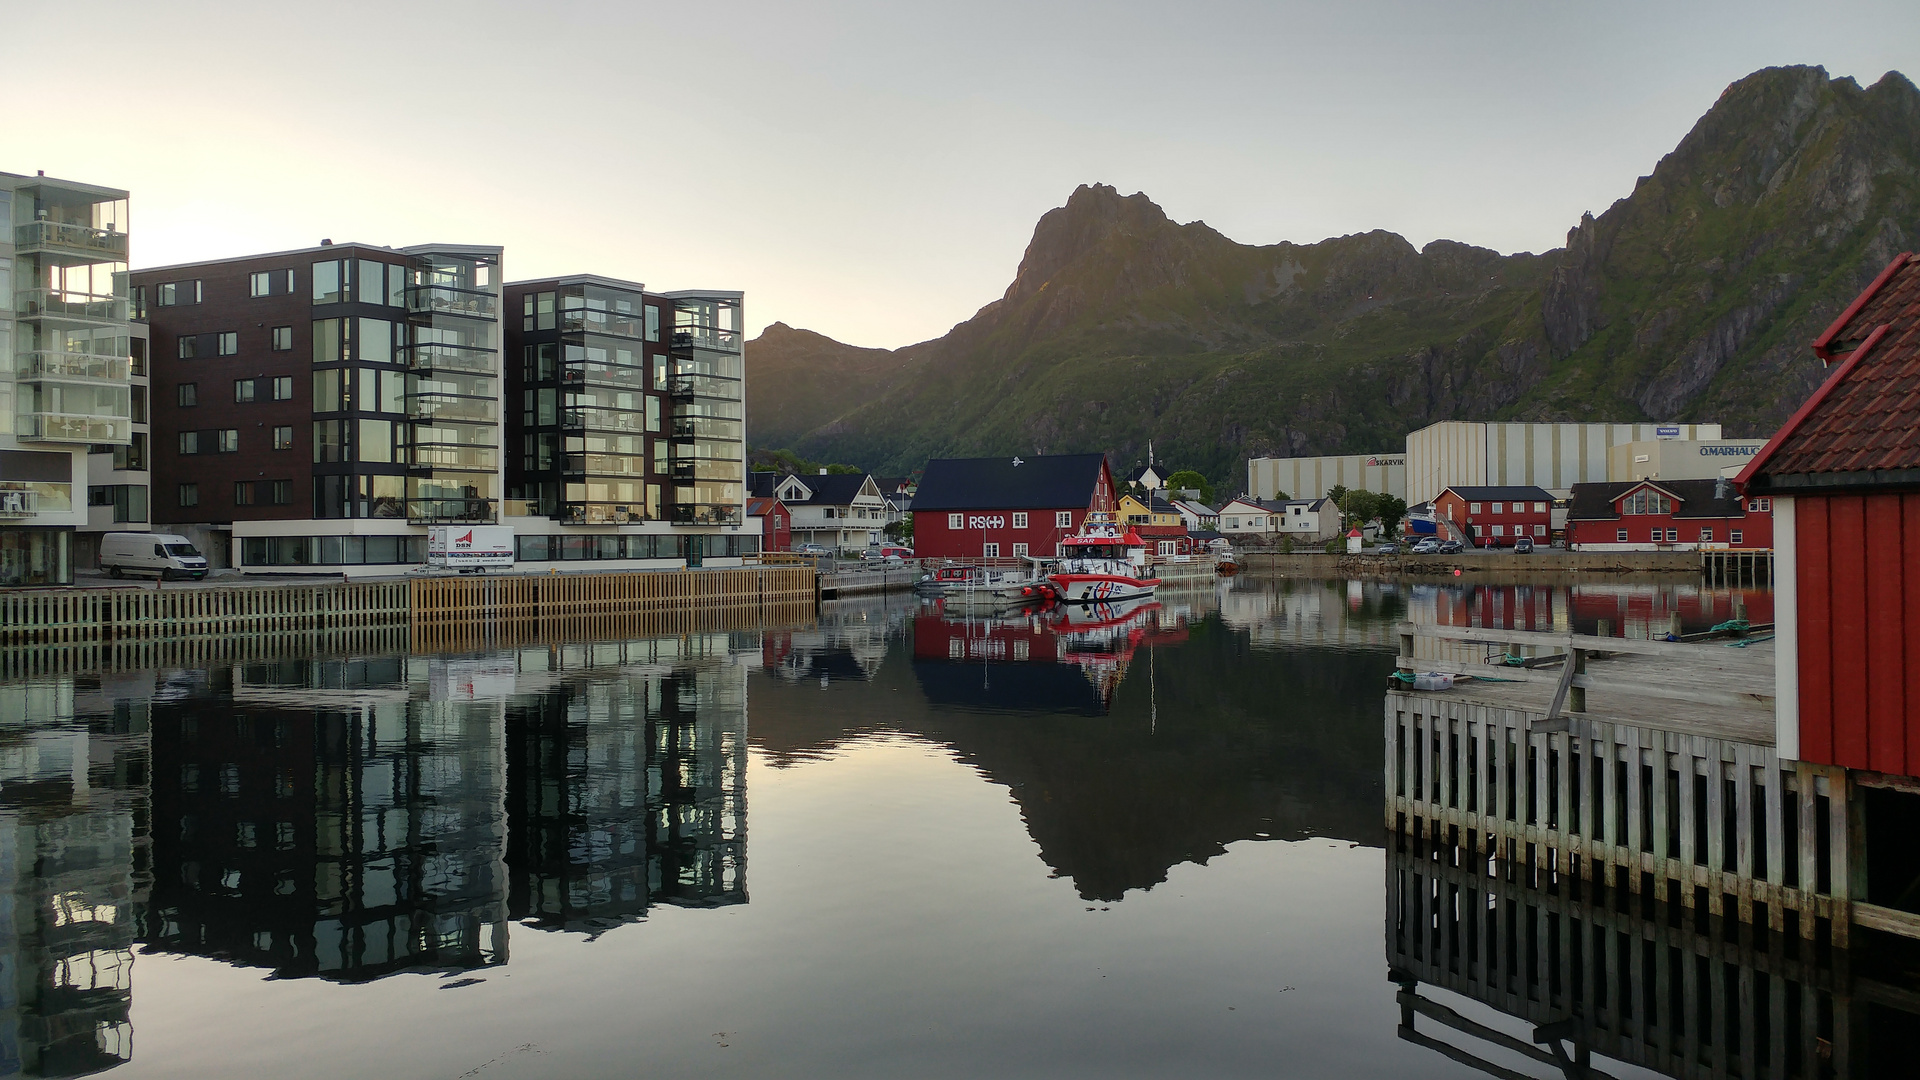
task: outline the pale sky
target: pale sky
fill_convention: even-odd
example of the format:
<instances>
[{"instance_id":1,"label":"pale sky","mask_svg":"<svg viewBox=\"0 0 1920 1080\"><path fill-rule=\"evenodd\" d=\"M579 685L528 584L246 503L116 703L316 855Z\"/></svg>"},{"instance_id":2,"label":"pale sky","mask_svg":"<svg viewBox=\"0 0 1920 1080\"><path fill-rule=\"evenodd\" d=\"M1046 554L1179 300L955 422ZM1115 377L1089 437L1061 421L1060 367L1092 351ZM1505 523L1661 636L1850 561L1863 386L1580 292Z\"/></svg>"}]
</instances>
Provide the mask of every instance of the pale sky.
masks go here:
<instances>
[{"instance_id":1,"label":"pale sky","mask_svg":"<svg viewBox=\"0 0 1920 1080\"><path fill-rule=\"evenodd\" d=\"M1304 242L1382 227L1420 244L1443 237L1509 251L1555 248L1583 210L1602 211L1677 142L1728 83L1766 65L1814 63L1868 86L1890 68L1920 79L1920 2L1315 3L703 3L91 3L77 24L43 4L6 0L0 20L23 39L72 47L14 49L13 92L0 132L0 167L130 189L135 267L352 240L397 246L431 241L504 244L509 279L591 271L660 288L744 288L750 328L781 320L860 345L897 346L940 335L1005 290L1037 218L1087 181L1146 192L1178 221L1201 219L1241 243Z\"/></svg>"}]
</instances>

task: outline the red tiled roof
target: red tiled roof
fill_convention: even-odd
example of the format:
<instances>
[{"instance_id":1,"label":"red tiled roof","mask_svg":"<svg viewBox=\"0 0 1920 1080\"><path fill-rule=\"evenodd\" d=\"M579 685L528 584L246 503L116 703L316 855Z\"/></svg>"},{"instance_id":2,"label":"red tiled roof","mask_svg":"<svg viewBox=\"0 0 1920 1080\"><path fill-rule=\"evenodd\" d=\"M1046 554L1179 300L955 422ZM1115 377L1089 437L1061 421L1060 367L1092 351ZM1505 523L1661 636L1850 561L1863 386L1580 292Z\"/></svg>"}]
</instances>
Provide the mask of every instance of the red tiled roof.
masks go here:
<instances>
[{"instance_id":1,"label":"red tiled roof","mask_svg":"<svg viewBox=\"0 0 1920 1080\"><path fill-rule=\"evenodd\" d=\"M1792 476L1824 474L1831 483L1850 473L1849 482L1868 485L1893 481L1887 471L1920 469L1920 257L1899 255L1813 344L1817 355L1839 364L1826 381L1740 474L1740 483Z\"/></svg>"}]
</instances>

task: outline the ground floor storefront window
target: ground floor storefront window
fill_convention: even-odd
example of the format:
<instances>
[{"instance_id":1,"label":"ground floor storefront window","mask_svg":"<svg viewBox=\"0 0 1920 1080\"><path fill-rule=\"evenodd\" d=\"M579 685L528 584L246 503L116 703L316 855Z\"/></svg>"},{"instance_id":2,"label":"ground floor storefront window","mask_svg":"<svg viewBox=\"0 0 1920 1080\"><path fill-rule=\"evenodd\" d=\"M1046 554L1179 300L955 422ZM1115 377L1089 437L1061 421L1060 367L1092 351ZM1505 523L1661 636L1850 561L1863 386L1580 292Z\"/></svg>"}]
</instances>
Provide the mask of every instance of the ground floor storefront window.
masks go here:
<instances>
[{"instance_id":1,"label":"ground floor storefront window","mask_svg":"<svg viewBox=\"0 0 1920 1080\"><path fill-rule=\"evenodd\" d=\"M66 529L8 528L0 528L0 586L26 587L72 584L71 547L72 531Z\"/></svg>"}]
</instances>

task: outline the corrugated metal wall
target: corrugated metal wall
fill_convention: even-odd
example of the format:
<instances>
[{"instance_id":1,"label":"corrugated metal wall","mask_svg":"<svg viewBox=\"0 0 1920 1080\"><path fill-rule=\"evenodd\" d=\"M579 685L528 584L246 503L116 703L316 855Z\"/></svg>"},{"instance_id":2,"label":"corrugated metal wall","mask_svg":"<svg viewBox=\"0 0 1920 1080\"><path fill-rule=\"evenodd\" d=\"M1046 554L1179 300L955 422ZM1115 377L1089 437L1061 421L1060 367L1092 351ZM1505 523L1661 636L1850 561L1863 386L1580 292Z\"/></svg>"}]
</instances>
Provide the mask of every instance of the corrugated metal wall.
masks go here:
<instances>
[{"instance_id":1,"label":"corrugated metal wall","mask_svg":"<svg viewBox=\"0 0 1920 1080\"><path fill-rule=\"evenodd\" d=\"M1875 494L1860 496L1801 497L1795 500L1795 589L1797 596L1800 758L1805 761L1920 777L1920 687L1909 688L1906 681L1920 671L1920 494Z\"/></svg>"},{"instance_id":2,"label":"corrugated metal wall","mask_svg":"<svg viewBox=\"0 0 1920 1080\"><path fill-rule=\"evenodd\" d=\"M1608 477L1608 449L1619 443L1656 439L1660 424L1537 423L1506 422L1492 423L1449 421L1428 426L1407 437L1407 500L1415 503L1430 499L1450 485L1532 485L1563 492L1576 483L1605 481ZM1719 424L1672 425L1681 439L1718 440L1722 431Z\"/></svg>"},{"instance_id":3,"label":"corrugated metal wall","mask_svg":"<svg viewBox=\"0 0 1920 1080\"><path fill-rule=\"evenodd\" d=\"M1248 492L1253 498L1272 499L1277 492L1284 492L1293 498L1319 498L1335 485L1391 494L1406 498L1406 472L1404 455L1393 453L1287 458L1253 458L1248 461ZM1394 462L1383 466L1379 461Z\"/></svg>"}]
</instances>

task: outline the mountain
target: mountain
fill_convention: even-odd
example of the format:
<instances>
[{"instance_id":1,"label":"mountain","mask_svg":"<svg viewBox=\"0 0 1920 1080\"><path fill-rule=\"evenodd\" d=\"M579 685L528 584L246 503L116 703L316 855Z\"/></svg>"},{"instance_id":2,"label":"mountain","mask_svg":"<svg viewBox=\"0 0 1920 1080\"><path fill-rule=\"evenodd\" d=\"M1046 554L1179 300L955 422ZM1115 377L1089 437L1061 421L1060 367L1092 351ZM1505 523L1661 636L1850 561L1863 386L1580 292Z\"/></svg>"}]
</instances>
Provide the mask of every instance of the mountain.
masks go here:
<instances>
[{"instance_id":1,"label":"mountain","mask_svg":"<svg viewBox=\"0 0 1920 1080\"><path fill-rule=\"evenodd\" d=\"M1764 69L1735 83L1629 196L1577 223L1561 250L1509 255L1441 239L1420 249L1382 230L1306 244L1240 245L1200 222L1175 224L1148 197L1090 184L1042 217L1006 294L940 338L895 351L859 349L777 324L747 346L750 401L785 395L767 412L755 407L750 437L757 446L791 444L805 456L903 473L938 455L1109 451L1121 465L1143 456L1150 437L1159 457L1232 483L1249 454L1301 455L1399 449L1406 431L1443 419L1720 421L1737 437L1767 435L1810 393L1823 374L1806 345L1920 228L1920 90L1892 71L1868 89L1814 67Z\"/></svg>"}]
</instances>

